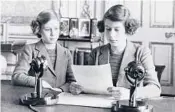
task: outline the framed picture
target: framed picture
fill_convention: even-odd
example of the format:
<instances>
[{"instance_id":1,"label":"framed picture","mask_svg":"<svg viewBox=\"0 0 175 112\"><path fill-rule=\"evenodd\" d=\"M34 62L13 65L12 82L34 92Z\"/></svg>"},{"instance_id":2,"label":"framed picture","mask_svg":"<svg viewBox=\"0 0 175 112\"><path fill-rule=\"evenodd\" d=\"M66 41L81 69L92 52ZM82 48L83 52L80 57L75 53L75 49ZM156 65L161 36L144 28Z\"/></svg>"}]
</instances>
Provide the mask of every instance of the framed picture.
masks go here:
<instances>
[{"instance_id":1,"label":"framed picture","mask_svg":"<svg viewBox=\"0 0 175 112\"><path fill-rule=\"evenodd\" d=\"M78 18L71 18L70 21L70 29L69 34L70 38L78 38L79 34L78 22Z\"/></svg>"},{"instance_id":2,"label":"framed picture","mask_svg":"<svg viewBox=\"0 0 175 112\"><path fill-rule=\"evenodd\" d=\"M90 39L90 19L79 19L79 36L82 37L89 37Z\"/></svg>"},{"instance_id":3,"label":"framed picture","mask_svg":"<svg viewBox=\"0 0 175 112\"><path fill-rule=\"evenodd\" d=\"M91 19L91 37L95 37L97 32L97 19L95 18L93 19Z\"/></svg>"},{"instance_id":4,"label":"framed picture","mask_svg":"<svg viewBox=\"0 0 175 112\"><path fill-rule=\"evenodd\" d=\"M60 25L60 36L69 36L69 18L61 18Z\"/></svg>"},{"instance_id":5,"label":"framed picture","mask_svg":"<svg viewBox=\"0 0 175 112\"><path fill-rule=\"evenodd\" d=\"M6 40L5 37L6 36L5 33L6 33L5 30L5 24L4 23L0 23L0 31L1 41L5 41Z\"/></svg>"},{"instance_id":6,"label":"framed picture","mask_svg":"<svg viewBox=\"0 0 175 112\"><path fill-rule=\"evenodd\" d=\"M4 24L1 23L0 26L0 35L3 36L4 34L3 35L4 28Z\"/></svg>"}]
</instances>

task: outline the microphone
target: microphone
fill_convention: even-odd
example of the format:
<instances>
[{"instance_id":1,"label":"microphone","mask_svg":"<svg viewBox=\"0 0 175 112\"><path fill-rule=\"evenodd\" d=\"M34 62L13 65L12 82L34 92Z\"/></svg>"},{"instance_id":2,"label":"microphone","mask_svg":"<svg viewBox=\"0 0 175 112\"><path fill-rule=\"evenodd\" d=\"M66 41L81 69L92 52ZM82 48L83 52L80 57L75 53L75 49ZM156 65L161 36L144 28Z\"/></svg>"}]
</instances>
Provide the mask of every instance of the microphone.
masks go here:
<instances>
[{"instance_id":1,"label":"microphone","mask_svg":"<svg viewBox=\"0 0 175 112\"><path fill-rule=\"evenodd\" d=\"M140 100L136 99L137 97L136 98L137 92L137 87L138 87L140 83L143 79L145 77L146 71L141 63L135 61L131 61L125 68L124 71L125 71L125 75L127 79L130 83L131 84L130 88L130 92L129 105L121 105L120 106L119 101L116 101L112 106L112 111L115 112L153 112L153 107L152 105L148 105L145 100Z\"/></svg>"},{"instance_id":2,"label":"microphone","mask_svg":"<svg viewBox=\"0 0 175 112\"><path fill-rule=\"evenodd\" d=\"M44 71L42 70L47 70L48 64L48 63L45 56L41 55L43 56L34 58L30 64L31 68L33 69L35 73L39 73ZM41 77L42 77L42 76L41 75Z\"/></svg>"},{"instance_id":3,"label":"microphone","mask_svg":"<svg viewBox=\"0 0 175 112\"><path fill-rule=\"evenodd\" d=\"M29 105L29 107L33 110L31 107L31 106L40 105L53 105L57 103L58 101L58 93L57 93L50 91L45 94L46 95L42 94L42 81L41 77L43 76L43 72L49 68L48 65L48 63L45 56L42 55L41 57L37 57L33 59L32 60L30 64L32 72L33 71L35 75L35 88L34 92L30 93L31 94L26 94L20 97L20 104L25 105ZM46 96L47 94L51 94L53 96Z\"/></svg>"},{"instance_id":4,"label":"microphone","mask_svg":"<svg viewBox=\"0 0 175 112\"><path fill-rule=\"evenodd\" d=\"M46 70L48 65L47 61L45 57L46 56L41 55L43 56L34 58L30 64L32 70L34 71L35 75L35 89L34 93L32 93L33 96L39 98L41 98L42 94L42 82L41 78L43 75L44 70Z\"/></svg>"},{"instance_id":5,"label":"microphone","mask_svg":"<svg viewBox=\"0 0 175 112\"><path fill-rule=\"evenodd\" d=\"M129 63L125 69L125 74L127 79L131 84L130 93L129 106L134 107L136 107L137 106L136 97L137 88L140 83L143 79L145 75L145 70L141 63L135 62L137 61L133 61Z\"/></svg>"},{"instance_id":6,"label":"microphone","mask_svg":"<svg viewBox=\"0 0 175 112\"><path fill-rule=\"evenodd\" d=\"M137 80L138 82L138 83L144 78L146 70L145 72L145 70L141 63L138 63L134 61L133 61L131 62L130 62L124 70L125 70L125 74L129 82L133 85L134 85L134 81ZM135 86L137 86L136 84Z\"/></svg>"}]
</instances>

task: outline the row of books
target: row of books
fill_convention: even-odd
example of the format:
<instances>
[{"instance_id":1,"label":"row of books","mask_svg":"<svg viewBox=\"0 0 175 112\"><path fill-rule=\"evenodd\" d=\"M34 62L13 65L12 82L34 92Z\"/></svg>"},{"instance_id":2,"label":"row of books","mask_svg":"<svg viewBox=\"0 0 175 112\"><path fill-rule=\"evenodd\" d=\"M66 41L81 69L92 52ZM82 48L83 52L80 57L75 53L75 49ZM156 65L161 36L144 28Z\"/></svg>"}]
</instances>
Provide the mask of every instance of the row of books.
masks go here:
<instances>
[{"instance_id":1,"label":"row of books","mask_svg":"<svg viewBox=\"0 0 175 112\"><path fill-rule=\"evenodd\" d=\"M71 50L71 52L74 66L75 65L88 65L88 61L89 55L91 51L89 50L83 50L77 49L75 50Z\"/></svg>"}]
</instances>

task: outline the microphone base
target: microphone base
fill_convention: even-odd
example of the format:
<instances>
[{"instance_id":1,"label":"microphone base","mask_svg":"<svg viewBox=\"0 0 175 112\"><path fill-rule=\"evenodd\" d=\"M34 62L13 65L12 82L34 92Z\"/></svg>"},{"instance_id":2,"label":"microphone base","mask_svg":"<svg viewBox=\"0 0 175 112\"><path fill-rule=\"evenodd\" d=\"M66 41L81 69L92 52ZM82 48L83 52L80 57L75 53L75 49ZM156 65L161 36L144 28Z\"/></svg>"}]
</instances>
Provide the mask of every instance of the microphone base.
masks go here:
<instances>
[{"instance_id":1,"label":"microphone base","mask_svg":"<svg viewBox=\"0 0 175 112\"><path fill-rule=\"evenodd\" d=\"M26 95L21 96L19 100L21 101L19 103L22 105L30 105L34 106L39 105L53 105L57 104L58 100L58 96L53 95L55 96L47 96L39 98L33 96L29 94L24 94Z\"/></svg>"},{"instance_id":2,"label":"microphone base","mask_svg":"<svg viewBox=\"0 0 175 112\"><path fill-rule=\"evenodd\" d=\"M111 110L112 108L112 112L153 112L153 106L152 105L148 105L146 101L137 101L137 106L124 105L128 102L124 101L121 101L122 105L118 103L120 102L118 101L114 102L113 102L112 106Z\"/></svg>"},{"instance_id":3,"label":"microphone base","mask_svg":"<svg viewBox=\"0 0 175 112\"><path fill-rule=\"evenodd\" d=\"M120 108L117 108L119 109L115 112L153 112L153 106L151 105L142 106L134 107L123 105L122 104Z\"/></svg>"}]
</instances>

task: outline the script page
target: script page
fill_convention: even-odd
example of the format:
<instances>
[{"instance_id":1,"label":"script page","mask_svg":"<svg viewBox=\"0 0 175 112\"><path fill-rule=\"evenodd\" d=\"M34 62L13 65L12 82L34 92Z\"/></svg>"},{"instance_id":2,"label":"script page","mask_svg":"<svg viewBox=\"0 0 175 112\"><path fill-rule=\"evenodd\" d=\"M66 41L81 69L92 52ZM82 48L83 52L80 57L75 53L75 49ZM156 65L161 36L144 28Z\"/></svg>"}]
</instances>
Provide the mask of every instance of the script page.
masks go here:
<instances>
[{"instance_id":1,"label":"script page","mask_svg":"<svg viewBox=\"0 0 175 112\"><path fill-rule=\"evenodd\" d=\"M78 84L82 86L83 87L83 91L86 93L104 94L108 94L107 88L113 86L112 80L112 76L110 64L106 64L104 65L88 65L84 66L80 65L72 65L72 69L76 80Z\"/></svg>"},{"instance_id":2,"label":"script page","mask_svg":"<svg viewBox=\"0 0 175 112\"><path fill-rule=\"evenodd\" d=\"M86 94L74 95L70 93L62 92L64 93L59 94L59 99L57 103L57 104L70 105L77 105L82 106L97 107L106 108L110 108L112 107L112 103L115 101L114 98L108 95L102 95Z\"/></svg>"}]
</instances>

